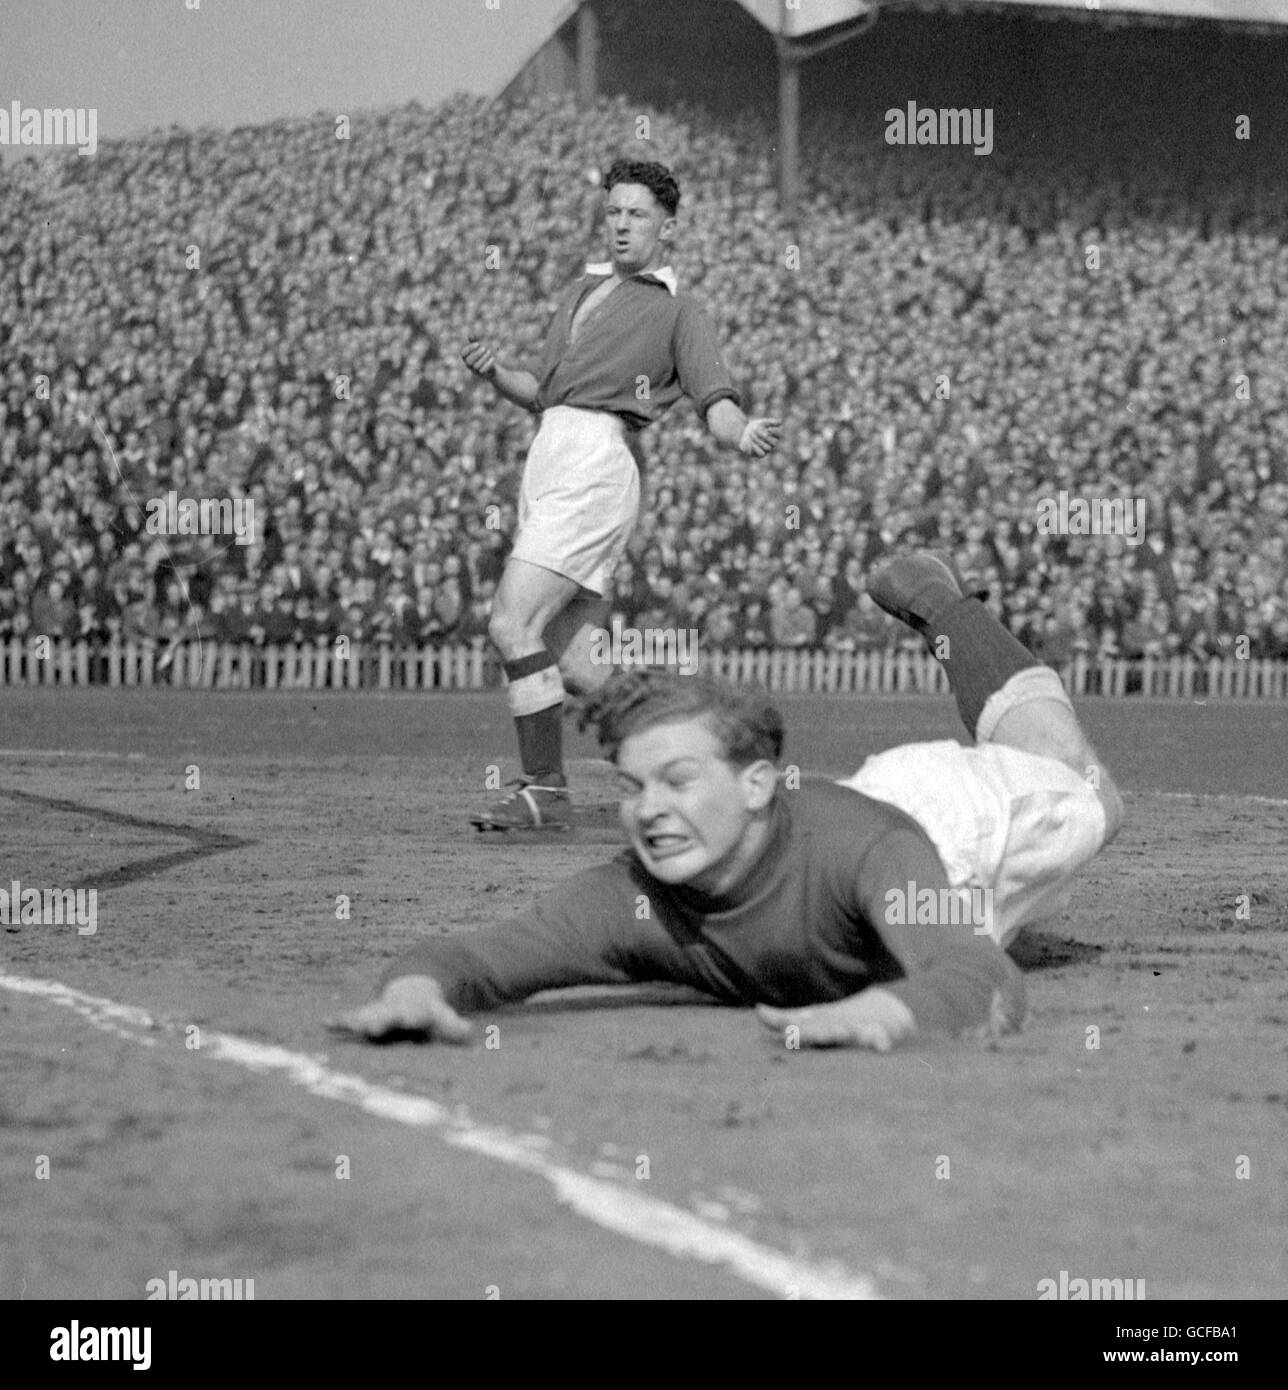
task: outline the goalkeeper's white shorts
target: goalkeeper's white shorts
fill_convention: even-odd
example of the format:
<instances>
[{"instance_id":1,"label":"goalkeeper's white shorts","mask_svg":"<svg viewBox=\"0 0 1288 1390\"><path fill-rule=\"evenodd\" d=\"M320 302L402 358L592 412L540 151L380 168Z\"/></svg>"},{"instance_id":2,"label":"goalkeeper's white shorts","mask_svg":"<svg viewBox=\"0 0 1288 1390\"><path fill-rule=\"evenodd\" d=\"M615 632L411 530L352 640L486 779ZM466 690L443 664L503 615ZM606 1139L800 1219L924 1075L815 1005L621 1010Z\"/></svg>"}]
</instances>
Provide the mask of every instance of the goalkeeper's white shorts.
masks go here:
<instances>
[{"instance_id":1,"label":"goalkeeper's white shorts","mask_svg":"<svg viewBox=\"0 0 1288 1390\"><path fill-rule=\"evenodd\" d=\"M939 852L952 888L991 889L990 933L1005 946L1025 924L1050 917L1065 908L1074 876L1104 845L1107 823L1102 803L1091 784L1061 762L993 743L966 748L950 740L901 746L871 757L843 785L903 810L923 827Z\"/></svg>"},{"instance_id":2,"label":"goalkeeper's white shorts","mask_svg":"<svg viewBox=\"0 0 1288 1390\"><path fill-rule=\"evenodd\" d=\"M518 503L518 531L511 557L550 569L601 595L608 594L614 569L624 553L639 514L640 483L637 465L626 443L626 426L618 415L557 405L544 411L540 427L528 453Z\"/></svg>"}]
</instances>

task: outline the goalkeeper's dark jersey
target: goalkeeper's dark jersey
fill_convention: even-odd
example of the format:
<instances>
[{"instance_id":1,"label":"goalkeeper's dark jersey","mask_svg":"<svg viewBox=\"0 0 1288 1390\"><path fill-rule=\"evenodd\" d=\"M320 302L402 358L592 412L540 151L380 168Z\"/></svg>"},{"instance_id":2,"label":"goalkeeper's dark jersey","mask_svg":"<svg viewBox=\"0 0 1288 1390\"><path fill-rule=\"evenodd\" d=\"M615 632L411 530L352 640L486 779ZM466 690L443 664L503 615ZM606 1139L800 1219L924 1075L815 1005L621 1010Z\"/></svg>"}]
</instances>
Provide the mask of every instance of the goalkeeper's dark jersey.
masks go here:
<instances>
[{"instance_id":1,"label":"goalkeeper's dark jersey","mask_svg":"<svg viewBox=\"0 0 1288 1390\"><path fill-rule=\"evenodd\" d=\"M722 897L663 884L646 873L631 851L570 878L504 925L423 941L387 971L383 981L419 973L436 978L457 1010L474 1013L554 987L667 981L697 988L732 1006L761 1002L788 1007L839 1000L872 985L883 985L908 1004L920 1028L958 1031L986 1024L999 1008L1017 1021L1024 1013L1022 977L992 936L977 933L971 925L916 925L914 911L890 912L891 891L905 899L948 888L944 867L933 845L917 823L893 807L833 783L819 782L776 793L765 851L742 882Z\"/></svg>"}]
</instances>

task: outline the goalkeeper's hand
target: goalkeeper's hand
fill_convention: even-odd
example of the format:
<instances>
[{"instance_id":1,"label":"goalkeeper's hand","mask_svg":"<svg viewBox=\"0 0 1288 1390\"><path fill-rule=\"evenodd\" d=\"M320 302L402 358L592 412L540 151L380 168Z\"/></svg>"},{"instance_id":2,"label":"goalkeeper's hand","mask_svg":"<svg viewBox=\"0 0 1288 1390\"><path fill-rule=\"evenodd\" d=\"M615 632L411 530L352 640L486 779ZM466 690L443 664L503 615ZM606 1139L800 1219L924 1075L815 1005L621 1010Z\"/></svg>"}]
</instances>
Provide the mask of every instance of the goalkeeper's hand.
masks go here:
<instances>
[{"instance_id":1,"label":"goalkeeper's hand","mask_svg":"<svg viewBox=\"0 0 1288 1390\"><path fill-rule=\"evenodd\" d=\"M877 987L869 987L861 992L838 1001L795 1009L780 1009L758 1004L757 1012L762 1022L776 1031L786 1034L789 1045L805 1047L858 1046L884 1052L916 1032L915 1018L907 1005L890 991Z\"/></svg>"},{"instance_id":2,"label":"goalkeeper's hand","mask_svg":"<svg viewBox=\"0 0 1288 1390\"><path fill-rule=\"evenodd\" d=\"M430 1041L441 1041L459 1044L470 1042L473 1032L472 1025L448 1004L437 981L428 976L407 976L390 981L379 999L327 1021L327 1027L334 1031L372 1041L377 1041L408 1034Z\"/></svg>"}]
</instances>

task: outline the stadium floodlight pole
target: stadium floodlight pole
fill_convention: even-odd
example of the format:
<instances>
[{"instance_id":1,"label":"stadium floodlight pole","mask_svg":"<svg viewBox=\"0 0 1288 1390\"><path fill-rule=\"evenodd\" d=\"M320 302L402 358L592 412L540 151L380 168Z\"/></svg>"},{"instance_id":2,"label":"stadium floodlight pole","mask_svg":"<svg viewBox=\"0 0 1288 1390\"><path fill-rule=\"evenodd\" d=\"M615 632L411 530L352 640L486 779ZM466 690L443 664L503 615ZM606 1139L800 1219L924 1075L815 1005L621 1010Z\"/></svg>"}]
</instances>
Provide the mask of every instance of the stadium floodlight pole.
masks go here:
<instances>
[{"instance_id":1,"label":"stadium floodlight pole","mask_svg":"<svg viewBox=\"0 0 1288 1390\"><path fill-rule=\"evenodd\" d=\"M878 0L872 0L869 8L855 19L834 26L833 31L817 38L807 39L789 34L789 11L795 9L787 0L780 0L779 26L774 36L779 68L779 188L780 208L794 227L799 193L799 149L800 69L804 60L864 33L876 22L879 12Z\"/></svg>"},{"instance_id":2,"label":"stadium floodlight pole","mask_svg":"<svg viewBox=\"0 0 1288 1390\"><path fill-rule=\"evenodd\" d=\"M587 0L583 0L577 11L576 59L578 87L578 103L584 108L593 104L597 94L597 60L599 44L598 21L593 5Z\"/></svg>"},{"instance_id":3,"label":"stadium floodlight pole","mask_svg":"<svg viewBox=\"0 0 1288 1390\"><path fill-rule=\"evenodd\" d=\"M779 186L781 208L794 233L799 185L799 105L800 59L794 54L786 37L781 33L776 36L779 68Z\"/></svg>"}]
</instances>

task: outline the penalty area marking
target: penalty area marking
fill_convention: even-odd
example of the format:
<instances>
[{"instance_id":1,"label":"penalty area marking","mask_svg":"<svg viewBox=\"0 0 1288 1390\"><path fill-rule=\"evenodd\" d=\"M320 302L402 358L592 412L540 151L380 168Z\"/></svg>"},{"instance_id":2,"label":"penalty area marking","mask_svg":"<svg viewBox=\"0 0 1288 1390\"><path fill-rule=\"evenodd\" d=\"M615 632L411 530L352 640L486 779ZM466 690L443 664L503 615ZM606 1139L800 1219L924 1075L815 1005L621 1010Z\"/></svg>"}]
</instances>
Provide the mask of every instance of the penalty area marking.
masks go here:
<instances>
[{"instance_id":1,"label":"penalty area marking","mask_svg":"<svg viewBox=\"0 0 1288 1390\"><path fill-rule=\"evenodd\" d=\"M558 1201L602 1228L673 1255L720 1266L744 1281L788 1299L835 1300L871 1300L879 1297L873 1279L832 1263L813 1264L786 1255L685 1210L621 1184L564 1167L546 1154L551 1142L546 1137L475 1124L435 1102L372 1083L359 1076L337 1072L315 1057L278 1047L203 1029L200 1053L259 1074L274 1074L314 1095L352 1105L378 1117L436 1132L447 1143L546 1179L554 1189ZM145 1010L86 994L60 983L0 973L0 988L69 1008L97 1028L152 1047L158 1040L149 1034L177 1032L176 1026L155 1020Z\"/></svg>"}]
</instances>

